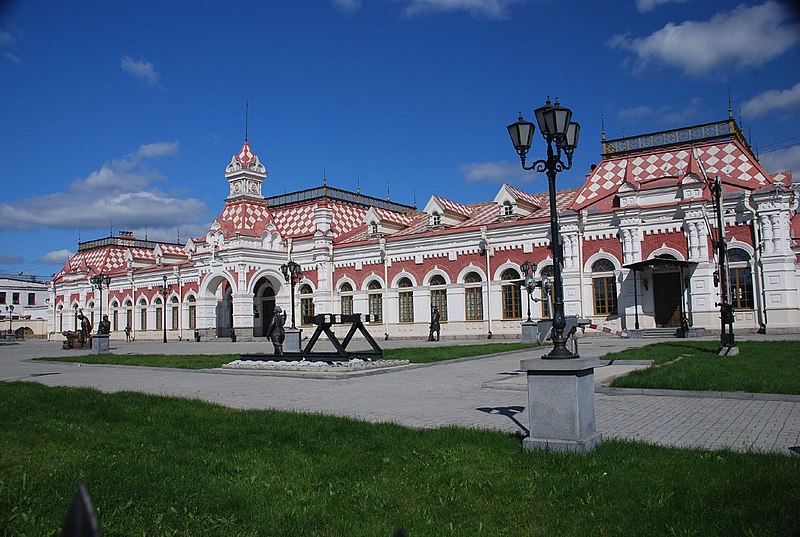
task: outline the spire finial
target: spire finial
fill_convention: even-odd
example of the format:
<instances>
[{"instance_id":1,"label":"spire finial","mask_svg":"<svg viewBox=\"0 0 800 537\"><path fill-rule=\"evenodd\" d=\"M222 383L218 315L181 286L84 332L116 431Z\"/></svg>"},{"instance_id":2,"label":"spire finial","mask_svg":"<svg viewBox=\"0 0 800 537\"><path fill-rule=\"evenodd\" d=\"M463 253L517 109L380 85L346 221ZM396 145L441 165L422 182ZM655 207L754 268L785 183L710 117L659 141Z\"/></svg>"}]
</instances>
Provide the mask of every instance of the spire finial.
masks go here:
<instances>
[{"instance_id":1,"label":"spire finial","mask_svg":"<svg viewBox=\"0 0 800 537\"><path fill-rule=\"evenodd\" d=\"M388 179L387 182L387 201L390 201L390 183Z\"/></svg>"},{"instance_id":2,"label":"spire finial","mask_svg":"<svg viewBox=\"0 0 800 537\"><path fill-rule=\"evenodd\" d=\"M601 141L605 141L606 139L606 135L604 123L604 114L605 113L601 112Z\"/></svg>"},{"instance_id":3,"label":"spire finial","mask_svg":"<svg viewBox=\"0 0 800 537\"><path fill-rule=\"evenodd\" d=\"M728 100L728 107L729 119L734 119L732 107L732 92L730 88L730 86L729 85L727 90Z\"/></svg>"},{"instance_id":4,"label":"spire finial","mask_svg":"<svg viewBox=\"0 0 800 537\"><path fill-rule=\"evenodd\" d=\"M412 191L413 205L415 209L417 205L416 197L415 188L413 188Z\"/></svg>"},{"instance_id":5,"label":"spire finial","mask_svg":"<svg viewBox=\"0 0 800 537\"><path fill-rule=\"evenodd\" d=\"M248 136L249 118L249 101L246 100L246 104L245 133L245 142L249 141L248 140Z\"/></svg>"},{"instance_id":6,"label":"spire finial","mask_svg":"<svg viewBox=\"0 0 800 537\"><path fill-rule=\"evenodd\" d=\"M327 184L326 171L326 164L323 164L323 186L326 186Z\"/></svg>"},{"instance_id":7,"label":"spire finial","mask_svg":"<svg viewBox=\"0 0 800 537\"><path fill-rule=\"evenodd\" d=\"M360 174L358 174L357 177L357 193L360 194Z\"/></svg>"}]
</instances>

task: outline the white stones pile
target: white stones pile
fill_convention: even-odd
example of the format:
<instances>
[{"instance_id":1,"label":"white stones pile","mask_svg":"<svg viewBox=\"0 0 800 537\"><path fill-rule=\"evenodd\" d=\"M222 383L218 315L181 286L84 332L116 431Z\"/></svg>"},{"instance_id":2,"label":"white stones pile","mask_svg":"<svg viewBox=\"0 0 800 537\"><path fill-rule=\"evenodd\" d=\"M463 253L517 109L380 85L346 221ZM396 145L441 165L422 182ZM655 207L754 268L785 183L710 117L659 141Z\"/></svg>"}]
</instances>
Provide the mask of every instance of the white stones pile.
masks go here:
<instances>
[{"instance_id":1,"label":"white stones pile","mask_svg":"<svg viewBox=\"0 0 800 537\"><path fill-rule=\"evenodd\" d=\"M263 361L249 360L235 360L222 366L222 368L231 369L267 370L288 371L353 371L401 366L409 364L408 360L375 360L371 361L359 359L353 359L346 361L329 362L317 361L287 361L267 360Z\"/></svg>"}]
</instances>

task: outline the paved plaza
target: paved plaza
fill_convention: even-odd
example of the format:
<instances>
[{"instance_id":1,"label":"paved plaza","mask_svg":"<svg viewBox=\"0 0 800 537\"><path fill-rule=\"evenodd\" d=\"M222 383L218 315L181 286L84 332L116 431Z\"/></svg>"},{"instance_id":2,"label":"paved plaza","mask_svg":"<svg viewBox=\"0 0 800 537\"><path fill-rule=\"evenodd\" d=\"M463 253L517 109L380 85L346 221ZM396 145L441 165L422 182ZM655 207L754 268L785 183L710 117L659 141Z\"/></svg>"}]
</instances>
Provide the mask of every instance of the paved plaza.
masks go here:
<instances>
[{"instance_id":1,"label":"paved plaza","mask_svg":"<svg viewBox=\"0 0 800 537\"><path fill-rule=\"evenodd\" d=\"M106 392L130 391L200 399L239 409L275 409L345 416L372 422L391 422L415 428L431 428L451 425L498 430L521 433L528 424L526 376L519 371L520 360L543 354L540 349L438 363L356 372L276 372L222 369L194 370L101 365L88 365L33 361L37 357L73 355L90 351L62 350L60 341L26 341L0 345L0 381L34 381L51 386L91 387ZM610 378L644 365L612 363L596 369L596 395L597 429L607 438L632 439L673 446L766 451L790 454L787 448L800 445L800 396L609 389L602 384ZM112 341L111 352L137 354L238 354L271 352L271 345L264 342L136 342ZM581 356L598 357L617 350L641 346L659 340L632 340L610 337L587 337L580 341ZM433 342L393 340L380 343L386 348L477 343L467 340ZM794 339L798 336L777 336L773 339Z\"/></svg>"}]
</instances>

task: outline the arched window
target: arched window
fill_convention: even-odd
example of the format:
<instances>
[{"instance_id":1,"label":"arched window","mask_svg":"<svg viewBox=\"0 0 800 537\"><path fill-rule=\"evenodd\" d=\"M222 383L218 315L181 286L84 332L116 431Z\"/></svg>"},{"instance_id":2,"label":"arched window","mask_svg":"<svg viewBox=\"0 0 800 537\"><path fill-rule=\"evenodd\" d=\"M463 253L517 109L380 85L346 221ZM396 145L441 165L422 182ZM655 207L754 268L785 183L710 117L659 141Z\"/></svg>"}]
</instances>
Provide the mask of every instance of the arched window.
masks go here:
<instances>
[{"instance_id":1,"label":"arched window","mask_svg":"<svg viewBox=\"0 0 800 537\"><path fill-rule=\"evenodd\" d=\"M617 296L616 279L614 273L614 265L609 259L600 259L593 264L591 269L592 275L593 298L594 306L594 315L613 315L617 313Z\"/></svg>"},{"instance_id":2,"label":"arched window","mask_svg":"<svg viewBox=\"0 0 800 537\"><path fill-rule=\"evenodd\" d=\"M473 271L466 274L464 278L465 294L465 319L468 321L483 321L482 286L482 277L476 272Z\"/></svg>"},{"instance_id":3,"label":"arched window","mask_svg":"<svg viewBox=\"0 0 800 537\"><path fill-rule=\"evenodd\" d=\"M430 294L430 302L432 307L437 307L440 314L440 322L447 322L448 317L447 312L447 291L445 287L446 282L443 276L437 274L431 277L429 281L429 285L431 289Z\"/></svg>"},{"instance_id":4,"label":"arched window","mask_svg":"<svg viewBox=\"0 0 800 537\"><path fill-rule=\"evenodd\" d=\"M118 314L119 304L116 299L110 304L110 308L112 313L112 331L119 331L119 323Z\"/></svg>"},{"instance_id":5,"label":"arched window","mask_svg":"<svg viewBox=\"0 0 800 537\"><path fill-rule=\"evenodd\" d=\"M740 248L732 248L727 251L729 266L729 280L731 292L731 303L734 309L739 310L749 310L754 309L753 284L752 282L751 259L750 255L744 250Z\"/></svg>"},{"instance_id":6,"label":"arched window","mask_svg":"<svg viewBox=\"0 0 800 537\"><path fill-rule=\"evenodd\" d=\"M307 322L307 318L315 316L315 308L313 300L313 290L310 285L304 284L299 287L300 301L300 316L301 324L306 325L310 324L310 318Z\"/></svg>"},{"instance_id":7,"label":"arched window","mask_svg":"<svg viewBox=\"0 0 800 537\"><path fill-rule=\"evenodd\" d=\"M94 302L90 302L86 305L89 310L90 314L89 315L91 324L94 328L95 324L95 304Z\"/></svg>"},{"instance_id":8,"label":"arched window","mask_svg":"<svg viewBox=\"0 0 800 537\"><path fill-rule=\"evenodd\" d=\"M143 331L147 330L147 304L144 298L139 301L140 315L140 329Z\"/></svg>"},{"instance_id":9,"label":"arched window","mask_svg":"<svg viewBox=\"0 0 800 537\"><path fill-rule=\"evenodd\" d=\"M126 317L126 327L133 329L133 312L132 303L130 299L126 299L124 304Z\"/></svg>"},{"instance_id":10,"label":"arched window","mask_svg":"<svg viewBox=\"0 0 800 537\"><path fill-rule=\"evenodd\" d=\"M189 329L193 330L197 328L196 320L197 316L196 300L194 296L192 295L187 297L187 301L189 305L188 309L189 317Z\"/></svg>"},{"instance_id":11,"label":"arched window","mask_svg":"<svg viewBox=\"0 0 800 537\"><path fill-rule=\"evenodd\" d=\"M158 331L163 329L163 306L162 301L160 297L156 297L154 301L155 309L155 329Z\"/></svg>"},{"instance_id":12,"label":"arched window","mask_svg":"<svg viewBox=\"0 0 800 537\"><path fill-rule=\"evenodd\" d=\"M353 315L353 288L351 284L347 282L341 284L339 290L340 294L341 312L342 315Z\"/></svg>"},{"instance_id":13,"label":"arched window","mask_svg":"<svg viewBox=\"0 0 800 537\"><path fill-rule=\"evenodd\" d=\"M542 319L547 319L551 318L551 303L552 297L551 292L553 280L553 265L548 265L542 269L541 273L542 287L540 290L541 308Z\"/></svg>"},{"instance_id":14,"label":"arched window","mask_svg":"<svg viewBox=\"0 0 800 537\"><path fill-rule=\"evenodd\" d=\"M58 308L57 320L58 332L63 332L63 305L59 305Z\"/></svg>"},{"instance_id":15,"label":"arched window","mask_svg":"<svg viewBox=\"0 0 800 537\"><path fill-rule=\"evenodd\" d=\"M368 291L369 309L370 321L373 323L382 323L382 286L378 280L372 280L368 285Z\"/></svg>"},{"instance_id":16,"label":"arched window","mask_svg":"<svg viewBox=\"0 0 800 537\"><path fill-rule=\"evenodd\" d=\"M399 309L399 322L404 323L414 323L413 292L409 289L413 286L411 280L407 277L403 277L398 281L397 285L400 290L398 293Z\"/></svg>"},{"instance_id":17,"label":"arched window","mask_svg":"<svg viewBox=\"0 0 800 537\"><path fill-rule=\"evenodd\" d=\"M171 330L178 330L179 326L179 305L177 297L173 296L170 300L171 314Z\"/></svg>"},{"instance_id":18,"label":"arched window","mask_svg":"<svg viewBox=\"0 0 800 537\"><path fill-rule=\"evenodd\" d=\"M510 268L502 272L501 279L503 282L501 287L502 291L502 319L522 319L521 294L521 290L519 282L520 276L516 269Z\"/></svg>"}]
</instances>

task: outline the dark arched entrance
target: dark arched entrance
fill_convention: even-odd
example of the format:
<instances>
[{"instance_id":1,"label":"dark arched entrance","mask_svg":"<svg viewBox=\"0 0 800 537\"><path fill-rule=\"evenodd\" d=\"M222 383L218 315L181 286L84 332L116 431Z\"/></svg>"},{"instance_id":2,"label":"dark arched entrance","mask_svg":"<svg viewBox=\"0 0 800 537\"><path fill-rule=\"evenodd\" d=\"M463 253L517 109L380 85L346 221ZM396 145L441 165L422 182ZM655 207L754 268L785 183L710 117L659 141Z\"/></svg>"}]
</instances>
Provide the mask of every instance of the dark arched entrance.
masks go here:
<instances>
[{"instance_id":1,"label":"dark arched entrance","mask_svg":"<svg viewBox=\"0 0 800 537\"><path fill-rule=\"evenodd\" d=\"M254 331L254 337L266 337L266 331L272 318L275 305L275 291L270 281L266 278L260 278L255 286L254 299L254 317L253 321Z\"/></svg>"}]
</instances>

